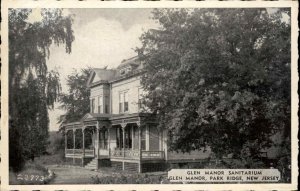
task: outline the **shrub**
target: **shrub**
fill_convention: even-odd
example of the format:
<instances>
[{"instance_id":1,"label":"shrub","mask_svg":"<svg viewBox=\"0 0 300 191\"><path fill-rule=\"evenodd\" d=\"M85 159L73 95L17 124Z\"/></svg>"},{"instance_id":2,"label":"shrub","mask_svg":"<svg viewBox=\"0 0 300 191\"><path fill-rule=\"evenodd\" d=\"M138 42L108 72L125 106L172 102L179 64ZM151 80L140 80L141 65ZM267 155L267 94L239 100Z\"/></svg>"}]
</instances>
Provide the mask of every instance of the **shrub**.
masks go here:
<instances>
[{"instance_id":1,"label":"shrub","mask_svg":"<svg viewBox=\"0 0 300 191\"><path fill-rule=\"evenodd\" d=\"M162 183L162 180L165 184L167 178L166 174L162 175L140 174L126 175L120 174L122 175L117 175L101 177L96 176L92 177L93 183L96 184L158 184Z\"/></svg>"}]
</instances>

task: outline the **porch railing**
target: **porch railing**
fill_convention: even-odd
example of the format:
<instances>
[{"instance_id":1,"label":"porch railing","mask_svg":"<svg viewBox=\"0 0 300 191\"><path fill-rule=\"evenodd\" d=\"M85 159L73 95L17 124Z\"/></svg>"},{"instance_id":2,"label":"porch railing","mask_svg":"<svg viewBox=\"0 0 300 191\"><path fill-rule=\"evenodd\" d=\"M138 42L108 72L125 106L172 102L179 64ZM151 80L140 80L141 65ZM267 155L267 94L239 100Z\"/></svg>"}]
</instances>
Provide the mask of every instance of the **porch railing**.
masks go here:
<instances>
[{"instance_id":1,"label":"porch railing","mask_svg":"<svg viewBox=\"0 0 300 191\"><path fill-rule=\"evenodd\" d=\"M165 158L164 151L144 151L127 149L123 150L124 149L116 149L112 150L104 149L99 149L99 155L101 156L105 156L113 158L136 159L144 160L159 159L163 159ZM79 156L83 156L83 149L66 149L65 154L69 156L74 156L72 155ZM88 157L94 157L95 155L95 150L93 149L85 149L85 151L84 155Z\"/></svg>"},{"instance_id":2,"label":"porch railing","mask_svg":"<svg viewBox=\"0 0 300 191\"><path fill-rule=\"evenodd\" d=\"M95 150L93 149L87 149L89 150L85 149L85 156L95 156Z\"/></svg>"},{"instance_id":3,"label":"porch railing","mask_svg":"<svg viewBox=\"0 0 300 191\"><path fill-rule=\"evenodd\" d=\"M66 149L65 152L66 155L83 155L83 149ZM95 152L94 149L85 149L85 156L93 156L91 157L95 156Z\"/></svg>"},{"instance_id":4,"label":"porch railing","mask_svg":"<svg viewBox=\"0 0 300 191\"><path fill-rule=\"evenodd\" d=\"M165 158L164 153L164 151L141 151L142 159L163 159Z\"/></svg>"},{"instance_id":5,"label":"porch railing","mask_svg":"<svg viewBox=\"0 0 300 191\"><path fill-rule=\"evenodd\" d=\"M123 150L116 149L111 151L111 156L116 158L120 158L124 157Z\"/></svg>"},{"instance_id":6,"label":"porch railing","mask_svg":"<svg viewBox=\"0 0 300 191\"><path fill-rule=\"evenodd\" d=\"M110 151L107 149L103 149L99 148L99 155L102 156L109 156L110 155Z\"/></svg>"},{"instance_id":7,"label":"porch railing","mask_svg":"<svg viewBox=\"0 0 300 191\"><path fill-rule=\"evenodd\" d=\"M117 158L134 159L148 160L151 159L164 159L164 151L141 151L137 150L125 149L124 151L121 149L116 149L111 151L111 158Z\"/></svg>"},{"instance_id":8,"label":"porch railing","mask_svg":"<svg viewBox=\"0 0 300 191\"><path fill-rule=\"evenodd\" d=\"M125 154L124 152L125 158L135 158L133 159L138 158L140 157L140 153L139 150L125 150Z\"/></svg>"}]
</instances>

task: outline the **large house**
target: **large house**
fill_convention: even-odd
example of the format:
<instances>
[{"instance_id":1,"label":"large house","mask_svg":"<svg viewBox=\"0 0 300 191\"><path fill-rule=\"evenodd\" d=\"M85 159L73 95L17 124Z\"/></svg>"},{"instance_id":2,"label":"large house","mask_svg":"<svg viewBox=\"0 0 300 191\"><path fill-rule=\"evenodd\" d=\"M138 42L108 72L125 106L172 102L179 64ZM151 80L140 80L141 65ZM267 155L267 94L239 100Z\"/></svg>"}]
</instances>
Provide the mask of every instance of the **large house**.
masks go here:
<instances>
[{"instance_id":1,"label":"large house","mask_svg":"<svg viewBox=\"0 0 300 191\"><path fill-rule=\"evenodd\" d=\"M79 164L91 169L97 169L103 166L111 166L116 169L143 172L164 170L167 164L174 164L191 162L196 162L209 157L210 151L196 151L189 153L179 153L169 151L167 141L167 131L157 128L157 122L154 116L148 113L142 112L141 100L145 92L140 83L140 78L143 71L143 63L136 57L125 60L115 69L93 69L87 84L90 89L90 112L77 122L65 124L63 125L66 131L65 142L65 157L70 160L75 164Z\"/></svg>"}]
</instances>

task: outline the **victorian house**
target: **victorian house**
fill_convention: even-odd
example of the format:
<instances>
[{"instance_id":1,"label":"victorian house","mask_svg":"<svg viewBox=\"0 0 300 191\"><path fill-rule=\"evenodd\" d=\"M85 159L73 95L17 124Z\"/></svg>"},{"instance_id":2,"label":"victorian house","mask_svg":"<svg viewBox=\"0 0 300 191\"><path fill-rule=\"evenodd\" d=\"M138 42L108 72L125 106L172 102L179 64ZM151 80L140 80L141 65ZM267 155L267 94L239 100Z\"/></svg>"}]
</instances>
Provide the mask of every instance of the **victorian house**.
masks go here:
<instances>
[{"instance_id":1,"label":"victorian house","mask_svg":"<svg viewBox=\"0 0 300 191\"><path fill-rule=\"evenodd\" d=\"M143 172L165 170L166 164L175 163L182 163L191 161L195 162L208 157L210 152L197 151L189 153L178 153L168 151L167 136L167 132L157 127L157 122L154 116L148 113L142 112L141 99L145 93L140 83L140 77L143 71L143 65L136 56L124 61L115 69L102 69L94 68L86 85L90 88L90 112L76 122L63 125L66 131L65 135L65 157L70 160L75 164L84 166L90 169L101 169L102 166L108 166L120 170L127 170L139 172Z\"/></svg>"}]
</instances>

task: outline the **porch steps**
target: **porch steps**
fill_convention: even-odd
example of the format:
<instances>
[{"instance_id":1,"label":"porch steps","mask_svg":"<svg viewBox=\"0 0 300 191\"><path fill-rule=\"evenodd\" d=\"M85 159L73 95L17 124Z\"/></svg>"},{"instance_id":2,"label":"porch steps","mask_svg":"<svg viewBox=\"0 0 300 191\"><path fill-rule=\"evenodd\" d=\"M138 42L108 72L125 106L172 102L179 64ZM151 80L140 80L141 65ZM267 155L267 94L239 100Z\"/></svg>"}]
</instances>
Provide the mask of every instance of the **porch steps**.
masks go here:
<instances>
[{"instance_id":1,"label":"porch steps","mask_svg":"<svg viewBox=\"0 0 300 191\"><path fill-rule=\"evenodd\" d=\"M93 170L97 170L98 169L97 166L97 159L94 159L92 160L86 165L85 166L86 169Z\"/></svg>"}]
</instances>

